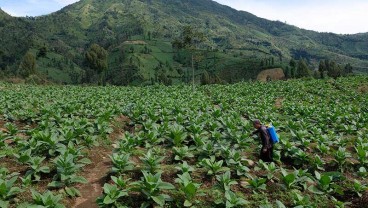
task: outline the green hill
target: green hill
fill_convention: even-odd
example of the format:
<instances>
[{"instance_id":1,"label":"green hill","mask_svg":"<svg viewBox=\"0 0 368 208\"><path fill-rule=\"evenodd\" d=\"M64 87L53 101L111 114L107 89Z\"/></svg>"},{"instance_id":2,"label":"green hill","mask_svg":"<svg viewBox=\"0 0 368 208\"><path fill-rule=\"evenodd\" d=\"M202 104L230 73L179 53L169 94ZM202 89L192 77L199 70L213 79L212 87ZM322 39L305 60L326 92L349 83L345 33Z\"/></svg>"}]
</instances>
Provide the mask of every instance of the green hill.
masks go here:
<instances>
[{"instance_id":1,"label":"green hill","mask_svg":"<svg viewBox=\"0 0 368 208\"><path fill-rule=\"evenodd\" d=\"M0 10L0 66L3 70L3 74L15 73L24 54L29 51L37 57L38 50L43 47L47 48L46 56L37 58L37 69L51 80L69 83L79 83L99 79L88 69L84 55L92 43L97 43L108 51L108 60L109 66L106 76L109 83L116 84L148 84L161 80L177 83L189 81L191 62L190 51L173 48L171 42L180 37L185 27L190 25L193 31L204 34L204 39L196 48L195 71L197 82L204 71L229 82L254 78L261 69L273 66L283 67L293 58L305 58L313 69L321 59L330 59L342 64L351 63L356 71L365 71L368 67L368 34L340 35L329 33L321 33L305 30L276 21L271 21L257 17L247 12L238 11L209 0L82 0L47 16L20 18L11 17Z\"/></svg>"}]
</instances>

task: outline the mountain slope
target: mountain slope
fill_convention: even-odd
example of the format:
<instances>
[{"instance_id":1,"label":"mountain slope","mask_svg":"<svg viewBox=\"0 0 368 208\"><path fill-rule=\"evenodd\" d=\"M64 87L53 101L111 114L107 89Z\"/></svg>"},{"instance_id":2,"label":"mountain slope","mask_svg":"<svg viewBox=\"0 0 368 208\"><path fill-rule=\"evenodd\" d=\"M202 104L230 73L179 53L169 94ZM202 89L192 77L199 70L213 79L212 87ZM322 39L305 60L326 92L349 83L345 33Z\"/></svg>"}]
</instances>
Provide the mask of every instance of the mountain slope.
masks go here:
<instances>
[{"instance_id":1,"label":"mountain slope","mask_svg":"<svg viewBox=\"0 0 368 208\"><path fill-rule=\"evenodd\" d=\"M190 25L197 31L205 34L205 40L199 48L202 52L201 58L196 65L196 79L206 70L229 82L244 79L254 78L258 71L271 65L283 66L288 63L291 58L306 58L311 66L316 66L319 60L328 58L344 64L351 63L358 69L364 70L368 65L368 34L346 35L338 35L330 33L319 33L305 30L279 22L271 21L257 17L247 12L238 11L209 0L82 0L50 15L33 18L10 18L0 12L0 36L5 37L0 40L2 55L0 67L8 66L15 72L22 56L30 50L36 54L40 47L46 46L49 51L47 57L37 59L38 68L52 79L69 83L77 83L93 79L97 75L90 71L84 62L84 54L92 43L97 43L109 51L109 71L107 75L108 81L115 84L144 83L150 83L166 77L175 82L183 82L189 79L190 56L188 51L178 51L171 47L171 42L179 37L185 26Z\"/></svg>"}]
</instances>

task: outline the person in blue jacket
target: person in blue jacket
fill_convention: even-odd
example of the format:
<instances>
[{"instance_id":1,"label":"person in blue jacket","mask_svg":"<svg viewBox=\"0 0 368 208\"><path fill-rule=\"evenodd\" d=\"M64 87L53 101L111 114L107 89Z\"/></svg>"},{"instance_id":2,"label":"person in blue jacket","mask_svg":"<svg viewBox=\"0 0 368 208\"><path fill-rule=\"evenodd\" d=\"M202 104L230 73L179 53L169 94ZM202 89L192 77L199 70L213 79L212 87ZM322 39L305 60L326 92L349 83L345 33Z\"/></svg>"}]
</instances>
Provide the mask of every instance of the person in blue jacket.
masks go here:
<instances>
[{"instance_id":1,"label":"person in blue jacket","mask_svg":"<svg viewBox=\"0 0 368 208\"><path fill-rule=\"evenodd\" d=\"M252 133L252 135L258 134L262 142L262 146L260 154L260 159L261 159L265 162L272 162L273 160L273 143L271 140L271 135L270 137L268 130L267 132L267 127L261 124L260 120L256 119L257 120L253 120L253 125L257 130Z\"/></svg>"}]
</instances>

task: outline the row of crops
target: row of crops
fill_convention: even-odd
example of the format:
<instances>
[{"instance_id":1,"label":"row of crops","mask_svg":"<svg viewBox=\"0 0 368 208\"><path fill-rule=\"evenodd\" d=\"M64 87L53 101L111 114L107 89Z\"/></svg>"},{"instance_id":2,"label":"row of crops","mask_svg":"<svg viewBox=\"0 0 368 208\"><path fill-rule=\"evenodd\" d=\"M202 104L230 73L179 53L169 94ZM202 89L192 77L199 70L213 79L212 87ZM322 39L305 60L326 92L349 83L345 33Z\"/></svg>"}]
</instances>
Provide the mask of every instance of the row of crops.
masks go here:
<instances>
[{"instance_id":1,"label":"row of crops","mask_svg":"<svg viewBox=\"0 0 368 208\"><path fill-rule=\"evenodd\" d=\"M0 207L70 207L72 200L80 195L79 185L88 182L81 171L89 166L89 154L98 145L111 149L111 169L103 186L103 192L96 201L100 207L319 207L364 207L367 201L368 127L368 94L357 92L360 86L368 85L368 77L357 76L332 80L298 80L268 83L241 83L233 85L217 85L197 87L194 93L189 86L111 87L45 86L32 86L0 84ZM251 118L259 118L265 123L272 123L279 131L281 142L275 146L274 163L264 163L258 160L260 145L258 138L249 136L253 130ZM129 118L124 135L111 141L112 124L121 114Z\"/></svg>"}]
</instances>

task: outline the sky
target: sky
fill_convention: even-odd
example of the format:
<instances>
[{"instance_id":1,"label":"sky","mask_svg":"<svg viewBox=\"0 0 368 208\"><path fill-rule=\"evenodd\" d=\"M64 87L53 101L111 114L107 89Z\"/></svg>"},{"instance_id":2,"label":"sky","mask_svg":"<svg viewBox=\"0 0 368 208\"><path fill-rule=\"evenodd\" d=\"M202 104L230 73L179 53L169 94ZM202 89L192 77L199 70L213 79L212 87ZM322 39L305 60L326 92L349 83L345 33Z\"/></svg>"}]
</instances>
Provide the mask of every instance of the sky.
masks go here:
<instances>
[{"instance_id":1,"label":"sky","mask_svg":"<svg viewBox=\"0 0 368 208\"><path fill-rule=\"evenodd\" d=\"M342 34L353 34L363 32L368 32L368 0L279 0L215 0L219 3L230 6L238 10L242 10L270 20L278 20L301 28L313 30L321 32L332 32ZM5 11L13 16L37 16L51 13L56 11L69 4L79 0L0 0L0 7Z\"/></svg>"}]
</instances>

